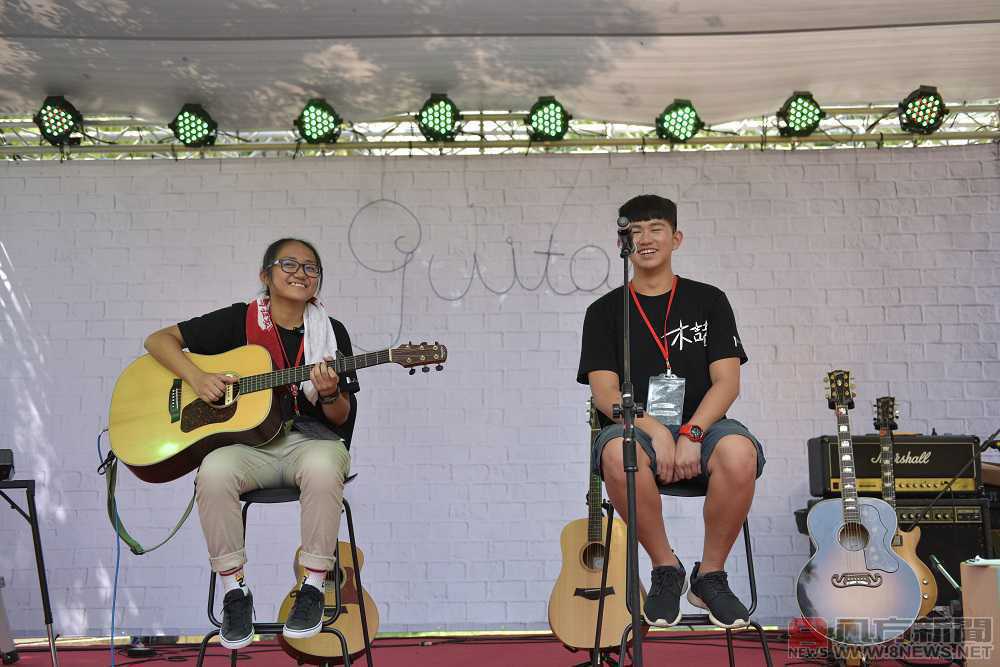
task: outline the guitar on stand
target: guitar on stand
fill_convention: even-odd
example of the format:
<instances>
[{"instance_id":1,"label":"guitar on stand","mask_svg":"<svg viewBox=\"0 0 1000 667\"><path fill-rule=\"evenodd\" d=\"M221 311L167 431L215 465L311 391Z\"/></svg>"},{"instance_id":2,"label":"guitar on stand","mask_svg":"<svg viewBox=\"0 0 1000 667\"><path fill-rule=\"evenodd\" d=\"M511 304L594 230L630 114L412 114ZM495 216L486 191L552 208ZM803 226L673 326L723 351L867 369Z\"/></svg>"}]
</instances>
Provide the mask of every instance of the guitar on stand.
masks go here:
<instances>
[{"instance_id":1,"label":"guitar on stand","mask_svg":"<svg viewBox=\"0 0 1000 667\"><path fill-rule=\"evenodd\" d=\"M802 615L813 629L833 642L857 649L894 640L907 631L917 617L921 604L920 583L912 568L892 550L892 541L897 532L897 516L894 509L882 499L857 496L853 449L848 412L855 406L849 371L835 370L826 375L828 405L836 413L842 498L821 501L812 507L807 518L809 536L816 550L799 575L797 581L797 599Z\"/></svg>"},{"instance_id":2,"label":"guitar on stand","mask_svg":"<svg viewBox=\"0 0 1000 667\"><path fill-rule=\"evenodd\" d=\"M549 600L548 617L553 634L571 650L589 650L598 662L588 661L585 665L606 663L613 666L619 664L609 653L609 649L618 649L623 631L632 618L626 604L626 525L622 520L613 518L613 509L602 501L602 483L599 475L591 474L587 498L588 518L572 521L563 529L560 540L563 559L562 567ZM591 443L601 428L592 401L588 401ZM599 635L596 630L602 587L604 596ZM606 529L611 535L611 550L605 549ZM645 601L645 589L640 589L641 599ZM603 517L604 509L608 509L608 518Z\"/></svg>"},{"instance_id":3,"label":"guitar on stand","mask_svg":"<svg viewBox=\"0 0 1000 667\"><path fill-rule=\"evenodd\" d=\"M898 416L894 397L887 396L876 399L874 406L875 411L874 426L879 433L881 450L882 497L895 511L896 505L894 470L894 451L892 433L898 426L895 420ZM907 532L898 527L892 543L894 551L908 563L920 581L921 603L917 617L925 617L935 606L938 596L937 582L927 565L920 559L916 552L921 536L920 526L915 526Z\"/></svg>"}]
</instances>

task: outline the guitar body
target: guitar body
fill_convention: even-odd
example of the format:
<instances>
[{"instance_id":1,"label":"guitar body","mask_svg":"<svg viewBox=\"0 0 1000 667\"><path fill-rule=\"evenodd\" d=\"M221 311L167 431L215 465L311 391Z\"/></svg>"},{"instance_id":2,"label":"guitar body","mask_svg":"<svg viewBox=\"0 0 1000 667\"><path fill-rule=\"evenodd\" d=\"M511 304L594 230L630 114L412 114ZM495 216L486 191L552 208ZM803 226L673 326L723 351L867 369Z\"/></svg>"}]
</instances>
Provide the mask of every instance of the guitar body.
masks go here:
<instances>
[{"instance_id":1,"label":"guitar body","mask_svg":"<svg viewBox=\"0 0 1000 667\"><path fill-rule=\"evenodd\" d=\"M619 646L623 629L632 620L626 604L626 544L627 526L619 519L614 519L612 527L612 547L608 563L608 574L601 632L600 646L594 646L599 594L602 575L604 548L603 541L607 527L607 518L602 521L600 542L592 542L588 535L589 519L580 519L569 523L561 533L562 567L549 600L548 617L553 634L565 645L578 650ZM641 600L645 602L645 590L640 590Z\"/></svg>"},{"instance_id":2,"label":"guitar body","mask_svg":"<svg viewBox=\"0 0 1000 667\"><path fill-rule=\"evenodd\" d=\"M916 552L921 536L921 531L919 525L908 531L898 530L896 543L892 549L912 568L920 583L921 603L918 617L926 617L936 603L938 595L937 582L933 574L924 562L919 557Z\"/></svg>"},{"instance_id":3,"label":"guitar body","mask_svg":"<svg viewBox=\"0 0 1000 667\"><path fill-rule=\"evenodd\" d=\"M247 392L222 407L207 404L199 398L192 387L178 378L149 355L143 355L125 369L115 385L109 413L109 437L112 450L120 461L129 467L137 477L148 482L166 482L180 477L198 467L205 456L218 447L238 443L254 446L266 443L280 432L282 422L278 402L273 400L274 391ZM217 355L202 355L186 353L189 359L206 372L231 374L241 377L272 372L272 362L268 351L260 346L248 345Z\"/></svg>"},{"instance_id":4,"label":"guitar body","mask_svg":"<svg viewBox=\"0 0 1000 667\"><path fill-rule=\"evenodd\" d=\"M812 507L807 519L808 531L817 551L803 568L797 580L797 599L802 614L815 630L835 642L850 645L871 645L893 640L905 632L917 617L921 605L920 586L913 569L892 550L892 541L897 529L897 517L891 506L880 499L864 497L858 499L860 522L845 525L842 502L836 498L823 501Z\"/></svg>"},{"instance_id":5,"label":"guitar body","mask_svg":"<svg viewBox=\"0 0 1000 667\"><path fill-rule=\"evenodd\" d=\"M354 563L349 542L339 541L338 546L340 576L336 577L334 572L328 572L324 594L324 620L329 619L336 610L336 594L337 578L340 580L342 610L336 621L330 626L337 629L344 635L352 658L364 650L364 636L360 616L360 605L363 603L370 637L374 638L377 633L380 620L378 609L373 599L365 590L358 591L355 585L354 572ZM310 639L289 639L279 634L277 639L285 652L300 663L321 664L339 664L344 662L340 641L334 634L322 632ZM277 621L284 622L291 610L298 587L298 585L282 600ZM304 571L298 564L300 549L296 551L295 564L296 581L302 582ZM358 548L359 569L365 563L362 551Z\"/></svg>"}]
</instances>

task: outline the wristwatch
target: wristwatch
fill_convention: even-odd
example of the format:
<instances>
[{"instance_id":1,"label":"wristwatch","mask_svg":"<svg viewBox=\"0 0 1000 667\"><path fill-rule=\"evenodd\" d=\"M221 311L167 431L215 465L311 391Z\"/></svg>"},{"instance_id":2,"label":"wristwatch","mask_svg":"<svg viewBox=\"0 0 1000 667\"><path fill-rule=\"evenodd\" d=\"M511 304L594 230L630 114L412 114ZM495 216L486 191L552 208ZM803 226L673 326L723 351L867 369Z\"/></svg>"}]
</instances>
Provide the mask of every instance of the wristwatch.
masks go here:
<instances>
[{"instance_id":1,"label":"wristwatch","mask_svg":"<svg viewBox=\"0 0 1000 667\"><path fill-rule=\"evenodd\" d=\"M684 436L693 442L701 443L704 437L704 431L700 426L686 422L679 430L679 435Z\"/></svg>"}]
</instances>

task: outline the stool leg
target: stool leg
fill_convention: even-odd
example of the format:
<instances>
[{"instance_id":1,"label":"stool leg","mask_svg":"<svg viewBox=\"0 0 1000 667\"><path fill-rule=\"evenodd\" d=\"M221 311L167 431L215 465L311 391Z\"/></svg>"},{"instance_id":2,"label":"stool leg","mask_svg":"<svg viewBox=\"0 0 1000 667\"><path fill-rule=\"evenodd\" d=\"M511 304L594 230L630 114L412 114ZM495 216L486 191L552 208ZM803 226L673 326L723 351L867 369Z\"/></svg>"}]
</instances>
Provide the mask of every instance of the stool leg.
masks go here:
<instances>
[{"instance_id":1,"label":"stool leg","mask_svg":"<svg viewBox=\"0 0 1000 667\"><path fill-rule=\"evenodd\" d=\"M343 506L347 522L349 537L354 565L355 586L359 597L359 609L361 620L368 667L373 667L373 662L371 642L367 621L362 586L360 576L360 569L358 566L358 559L354 529L351 511L348 501L344 498ZM345 658L349 657L345 651Z\"/></svg>"},{"instance_id":2,"label":"stool leg","mask_svg":"<svg viewBox=\"0 0 1000 667\"><path fill-rule=\"evenodd\" d=\"M208 643L212 637L219 634L219 630L214 630L205 635L200 645L198 656L196 662L196 667L202 667Z\"/></svg>"},{"instance_id":3,"label":"stool leg","mask_svg":"<svg viewBox=\"0 0 1000 667\"><path fill-rule=\"evenodd\" d=\"M764 654L765 661L768 667L773 667L765 632L761 626L756 622L751 622L749 626L753 627L758 634Z\"/></svg>"}]
</instances>

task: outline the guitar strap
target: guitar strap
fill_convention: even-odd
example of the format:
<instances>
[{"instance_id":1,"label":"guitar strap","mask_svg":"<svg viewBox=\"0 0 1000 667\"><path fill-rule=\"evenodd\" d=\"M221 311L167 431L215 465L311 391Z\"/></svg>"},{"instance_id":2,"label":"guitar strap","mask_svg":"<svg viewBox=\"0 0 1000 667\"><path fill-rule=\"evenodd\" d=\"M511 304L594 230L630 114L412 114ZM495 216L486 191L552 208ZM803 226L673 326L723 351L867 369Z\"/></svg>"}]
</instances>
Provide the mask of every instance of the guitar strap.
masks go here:
<instances>
[{"instance_id":1,"label":"guitar strap","mask_svg":"<svg viewBox=\"0 0 1000 667\"><path fill-rule=\"evenodd\" d=\"M154 546L148 548L144 547L134 538L129 533L122 522L117 509L117 503L115 497L115 491L117 476L118 459L113 452L109 452L107 457L98 469L99 474L103 474L106 478L107 488L107 509L109 519L119 538L128 545L133 554L140 555L150 552L162 546L173 537L186 521L192 511L195 501L194 491L187 507L176 526L171 531L166 538Z\"/></svg>"}]
</instances>

